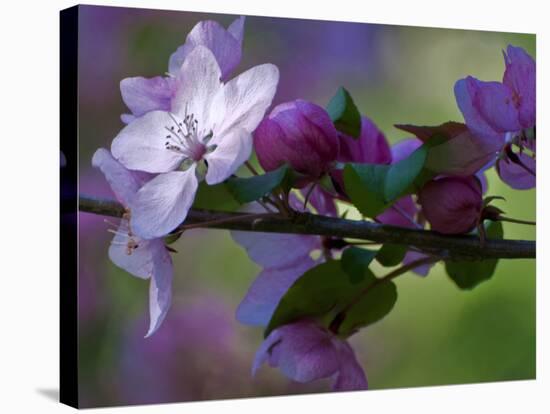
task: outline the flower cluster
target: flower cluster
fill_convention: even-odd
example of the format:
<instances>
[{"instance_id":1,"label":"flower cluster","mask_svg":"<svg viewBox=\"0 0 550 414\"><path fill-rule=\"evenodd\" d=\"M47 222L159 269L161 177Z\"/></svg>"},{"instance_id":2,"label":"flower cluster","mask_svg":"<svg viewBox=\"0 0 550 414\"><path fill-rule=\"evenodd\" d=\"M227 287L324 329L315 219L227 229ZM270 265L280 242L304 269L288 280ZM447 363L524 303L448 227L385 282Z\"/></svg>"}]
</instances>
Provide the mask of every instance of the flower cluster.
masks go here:
<instances>
[{"instance_id":1,"label":"flower cluster","mask_svg":"<svg viewBox=\"0 0 550 414\"><path fill-rule=\"evenodd\" d=\"M502 180L515 189L526 189L535 187L536 182L535 169L536 143L535 139L536 117L536 63L522 48L509 46L504 54L505 68L502 82L485 82L470 76L456 82L455 93L458 105L470 130L494 149L497 154L491 163L496 163L497 170Z\"/></svg>"},{"instance_id":2,"label":"flower cluster","mask_svg":"<svg viewBox=\"0 0 550 414\"><path fill-rule=\"evenodd\" d=\"M259 65L225 82L240 60L244 18L239 18L226 30L214 21L199 22L189 34L185 43L170 58L168 76L148 79L139 77L124 79L121 83L122 97L133 114L122 116L126 125L113 140L110 152L102 148L94 154L93 164L102 170L117 197L128 210L118 229L110 250L110 256L114 263L137 277L151 278L150 310L151 318L150 335L159 327L170 305L171 295L172 264L164 238L184 221L193 201L200 181L204 180L208 184L217 184L228 178L249 158L252 148L252 134L274 97L278 80L278 69L272 64Z\"/></svg>"},{"instance_id":3,"label":"flower cluster","mask_svg":"<svg viewBox=\"0 0 550 414\"><path fill-rule=\"evenodd\" d=\"M342 209L356 207L362 215L382 225L450 234L464 234L477 231L483 238L486 220L503 220L502 211L489 203L498 197L483 197L487 190L484 171L495 166L501 178L513 188L524 189L535 187L535 61L522 49L509 46L505 54L505 71L502 82L484 82L468 76L455 84L456 99L466 123L447 122L437 126L397 125L413 135L391 146L383 133L368 116L361 116L351 100L344 101L349 119L340 120L320 105L300 99L279 104L266 114L274 98L279 78L278 68L271 64L261 64L231 78L241 59L244 23L241 16L226 29L211 20L198 23L170 59L167 76L127 78L121 82L122 97L131 113L121 116L125 125L112 142L110 150L98 149L91 162L102 171L125 211L108 252L114 264L139 278L150 279L150 325L147 336L157 331L170 307L173 268L168 238L180 233L201 182L211 185L229 182L254 151L266 177L250 177L247 188L281 178L266 191L259 189L242 209L243 215L263 211L288 216L303 213L340 218ZM359 241L327 236L232 231L232 237L262 269L238 307L236 317L243 324L266 327L268 335L255 356L254 373L265 361L298 383L332 377L334 390L367 389L367 378L346 338L373 321L360 319L345 325L353 307L361 303L361 295L380 283L380 278L354 296L342 287L332 305L326 309L320 299L310 309L278 323L278 311L303 276L319 266L341 262L344 272L357 279L353 283L367 283L368 263L375 257L384 266L402 265L424 277L441 256L412 245L395 254L391 245L382 247L378 253L358 248ZM390 293L382 312L388 312L393 305ZM393 251L391 260L381 254L384 249ZM347 122L356 124L350 129L340 127ZM278 174L285 167L291 174Z\"/></svg>"}]
</instances>

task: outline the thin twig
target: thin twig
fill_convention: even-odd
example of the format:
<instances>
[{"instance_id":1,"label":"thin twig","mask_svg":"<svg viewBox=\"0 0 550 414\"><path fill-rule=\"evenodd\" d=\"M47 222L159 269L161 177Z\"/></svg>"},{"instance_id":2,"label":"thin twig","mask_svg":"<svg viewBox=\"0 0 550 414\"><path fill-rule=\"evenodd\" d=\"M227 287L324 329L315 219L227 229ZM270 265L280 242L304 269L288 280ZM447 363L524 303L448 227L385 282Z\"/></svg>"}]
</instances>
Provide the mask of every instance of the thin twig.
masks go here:
<instances>
[{"instance_id":1,"label":"thin twig","mask_svg":"<svg viewBox=\"0 0 550 414\"><path fill-rule=\"evenodd\" d=\"M498 219L498 221L502 221L507 222L519 224L532 225L536 226L536 222L532 221L517 219L510 218L508 217L500 216Z\"/></svg>"},{"instance_id":2,"label":"thin twig","mask_svg":"<svg viewBox=\"0 0 550 414\"><path fill-rule=\"evenodd\" d=\"M240 221L244 219L253 219L255 220L263 218L271 217L280 214L272 212L270 213L258 213L242 214L229 217L225 217L199 223L189 224L183 224L178 227L179 231L173 234L183 233L184 231L196 228L206 228L237 221Z\"/></svg>"},{"instance_id":3,"label":"thin twig","mask_svg":"<svg viewBox=\"0 0 550 414\"><path fill-rule=\"evenodd\" d=\"M252 174L256 176L260 174L258 172L249 161L246 161L245 164L245 166L249 169Z\"/></svg>"}]
</instances>

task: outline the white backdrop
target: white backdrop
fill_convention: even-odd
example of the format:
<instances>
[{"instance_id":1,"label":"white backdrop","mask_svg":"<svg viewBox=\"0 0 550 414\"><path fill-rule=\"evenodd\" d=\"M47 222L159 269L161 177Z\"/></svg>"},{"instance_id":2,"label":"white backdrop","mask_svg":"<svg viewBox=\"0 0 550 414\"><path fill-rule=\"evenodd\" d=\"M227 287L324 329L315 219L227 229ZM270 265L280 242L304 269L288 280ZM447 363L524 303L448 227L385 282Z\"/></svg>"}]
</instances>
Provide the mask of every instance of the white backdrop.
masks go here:
<instances>
[{"instance_id":1,"label":"white backdrop","mask_svg":"<svg viewBox=\"0 0 550 414\"><path fill-rule=\"evenodd\" d=\"M61 0L3 2L0 47L1 73L0 161L2 190L1 213L1 270L0 413L43 413L68 412L72 409L56 403L58 384L58 171L59 166L58 131L58 11L75 3ZM342 394L332 394L292 397L107 409L101 412L169 413L178 410L196 413L232 412L257 413L314 411L318 413L341 411L380 413L405 412L409 413L518 412L548 412L550 384L547 332L548 324L549 265L543 251L549 246L546 232L550 226L544 212L549 211L547 188L549 141L546 137L548 129L549 26L546 20L550 14L543 1L522 0L517 2L468 0L451 2L410 0L376 2L345 0L333 2L282 0L266 2L247 0L158 0L124 1L104 0L99 4L158 8L366 22L537 33L538 111L539 158L538 203L538 250L543 253L538 261L537 322L537 380L494 384L438 387Z\"/></svg>"}]
</instances>

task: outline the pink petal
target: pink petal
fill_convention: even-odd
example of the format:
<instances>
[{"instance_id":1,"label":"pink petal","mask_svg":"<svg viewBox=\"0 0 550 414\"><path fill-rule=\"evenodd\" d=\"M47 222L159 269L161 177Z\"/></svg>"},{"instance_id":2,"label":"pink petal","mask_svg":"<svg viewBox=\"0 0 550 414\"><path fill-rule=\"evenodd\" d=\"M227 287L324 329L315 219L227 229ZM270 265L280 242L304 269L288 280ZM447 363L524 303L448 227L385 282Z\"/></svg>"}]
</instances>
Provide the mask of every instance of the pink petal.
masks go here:
<instances>
[{"instance_id":1,"label":"pink petal","mask_svg":"<svg viewBox=\"0 0 550 414\"><path fill-rule=\"evenodd\" d=\"M263 270L257 277L252 284L247 293L237 308L236 315L237 320L244 324L258 326L267 326L280 300L296 280L316 264L308 255L297 259L294 263L290 263L286 267L268 268Z\"/></svg>"},{"instance_id":2,"label":"pink petal","mask_svg":"<svg viewBox=\"0 0 550 414\"><path fill-rule=\"evenodd\" d=\"M208 48L213 54L221 70L222 76L225 80L241 61L243 32L245 17L240 17L231 24L227 30L217 22L213 21L201 21L193 28L187 37L185 44L181 46L170 56L169 63L169 72L176 75L183 63L188 56L196 47L201 46Z\"/></svg>"},{"instance_id":3,"label":"pink petal","mask_svg":"<svg viewBox=\"0 0 550 414\"><path fill-rule=\"evenodd\" d=\"M414 251L408 251L405 256L403 261L403 265L406 265L418 260L429 257L422 253ZM434 265L434 263L430 264L426 264L415 268L412 271L418 275L423 276L427 276L430 270Z\"/></svg>"},{"instance_id":4,"label":"pink petal","mask_svg":"<svg viewBox=\"0 0 550 414\"><path fill-rule=\"evenodd\" d=\"M473 99L473 104L479 111L488 124L497 132L517 131L522 128L519 122L519 113L514 101L513 91L507 86L498 82L485 82L477 81L476 92Z\"/></svg>"},{"instance_id":5,"label":"pink petal","mask_svg":"<svg viewBox=\"0 0 550 414\"><path fill-rule=\"evenodd\" d=\"M504 133L500 131L496 131L492 125L487 121L484 115L475 104L476 95L479 89L480 81L472 77L458 80L455 85L454 90L457 103L463 115L469 129L477 135L489 141L494 141L502 144L504 141Z\"/></svg>"},{"instance_id":6,"label":"pink petal","mask_svg":"<svg viewBox=\"0 0 550 414\"><path fill-rule=\"evenodd\" d=\"M100 169L104 175L117 199L125 206L128 206L131 199L135 194L144 182L139 175L128 170L112 156L108 150L101 148L94 153L92 160L92 165L95 167Z\"/></svg>"},{"instance_id":7,"label":"pink petal","mask_svg":"<svg viewBox=\"0 0 550 414\"><path fill-rule=\"evenodd\" d=\"M194 163L188 170L171 172L159 175L143 186L137 193L130 206L131 212L131 227L134 232L143 238L148 239L165 236L184 221L193 202L198 185L198 181L195 172Z\"/></svg>"},{"instance_id":8,"label":"pink petal","mask_svg":"<svg viewBox=\"0 0 550 414\"><path fill-rule=\"evenodd\" d=\"M311 193L309 198L309 202L316 210L317 214L335 217L338 215L336 206L335 201L335 197L325 190L319 185L311 184L315 185L315 189ZM309 189L305 190L302 190L302 194L305 196L309 190Z\"/></svg>"},{"instance_id":9,"label":"pink petal","mask_svg":"<svg viewBox=\"0 0 550 414\"><path fill-rule=\"evenodd\" d=\"M120 88L123 100L135 117L139 117L150 111L157 110L169 111L171 107L171 101L175 86L174 78L167 78L158 76L151 78L137 77L127 78L123 79L120 84Z\"/></svg>"},{"instance_id":10,"label":"pink petal","mask_svg":"<svg viewBox=\"0 0 550 414\"><path fill-rule=\"evenodd\" d=\"M311 251L322 248L320 237L316 236L285 234L231 231L232 238L246 250L251 260L265 268L284 268L304 257L309 257Z\"/></svg>"},{"instance_id":11,"label":"pink petal","mask_svg":"<svg viewBox=\"0 0 550 414\"><path fill-rule=\"evenodd\" d=\"M273 330L270 334L262 343L258 349L255 356L252 367L252 376L255 376L260 367L266 362L269 361L271 354L275 348L279 347L281 340L282 336L282 332L278 330Z\"/></svg>"},{"instance_id":12,"label":"pink petal","mask_svg":"<svg viewBox=\"0 0 550 414\"><path fill-rule=\"evenodd\" d=\"M278 361L277 360L278 367L285 375L295 381L304 383L323 378L329 377L338 371L339 367L338 353L332 342L332 336L330 333L313 322L307 321L300 321L295 323L283 326L277 329L281 331L281 342L279 346Z\"/></svg>"},{"instance_id":13,"label":"pink petal","mask_svg":"<svg viewBox=\"0 0 550 414\"><path fill-rule=\"evenodd\" d=\"M347 391L364 390L368 389L368 384L366 376L362 367L358 362L350 345L346 342L334 339L335 345L339 350L339 370L332 385L332 389L335 391Z\"/></svg>"},{"instance_id":14,"label":"pink petal","mask_svg":"<svg viewBox=\"0 0 550 414\"><path fill-rule=\"evenodd\" d=\"M513 90L519 106L519 120L523 128L530 128L534 126L536 122L536 64L532 57L527 54L522 48L509 45L505 57L506 68L503 79L503 83Z\"/></svg>"},{"instance_id":15,"label":"pink petal","mask_svg":"<svg viewBox=\"0 0 550 414\"><path fill-rule=\"evenodd\" d=\"M536 177L521 166L509 160L497 160L497 171L501 179L512 188L520 190L535 188L536 184ZM536 161L531 157L525 154L517 154L517 155L522 163L535 172L536 166Z\"/></svg>"},{"instance_id":16,"label":"pink petal","mask_svg":"<svg viewBox=\"0 0 550 414\"><path fill-rule=\"evenodd\" d=\"M242 47L242 43L244 34L244 30L245 16L240 16L240 17L234 20L230 25L227 30L238 42Z\"/></svg>"}]
</instances>

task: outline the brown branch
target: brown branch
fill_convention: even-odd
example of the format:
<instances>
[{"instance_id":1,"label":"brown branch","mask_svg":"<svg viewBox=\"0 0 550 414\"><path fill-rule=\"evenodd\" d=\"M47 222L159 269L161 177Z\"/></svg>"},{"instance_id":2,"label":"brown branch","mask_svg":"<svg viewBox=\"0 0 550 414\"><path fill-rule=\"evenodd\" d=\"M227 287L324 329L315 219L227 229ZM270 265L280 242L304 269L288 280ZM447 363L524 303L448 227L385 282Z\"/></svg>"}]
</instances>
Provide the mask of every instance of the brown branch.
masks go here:
<instances>
[{"instance_id":1,"label":"brown branch","mask_svg":"<svg viewBox=\"0 0 550 414\"><path fill-rule=\"evenodd\" d=\"M291 218L282 215L270 214L263 218L252 217L248 214L205 210L190 210L184 225L199 225L203 223L204 227L233 230L261 232L317 235L366 240L377 242L411 246L450 260L479 260L491 258L536 258L536 241L486 239L482 245L477 237L465 235L449 236L431 231L405 228L379 224L367 221L359 221L315 215L306 213L296 213ZM81 195L79 201L80 211L120 218L124 212L122 205L114 200L99 199Z\"/></svg>"}]
</instances>

